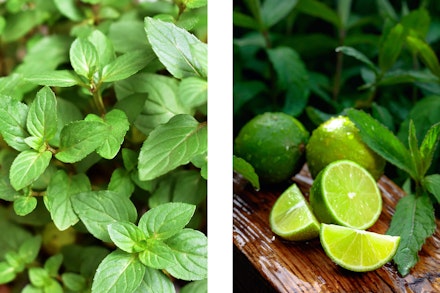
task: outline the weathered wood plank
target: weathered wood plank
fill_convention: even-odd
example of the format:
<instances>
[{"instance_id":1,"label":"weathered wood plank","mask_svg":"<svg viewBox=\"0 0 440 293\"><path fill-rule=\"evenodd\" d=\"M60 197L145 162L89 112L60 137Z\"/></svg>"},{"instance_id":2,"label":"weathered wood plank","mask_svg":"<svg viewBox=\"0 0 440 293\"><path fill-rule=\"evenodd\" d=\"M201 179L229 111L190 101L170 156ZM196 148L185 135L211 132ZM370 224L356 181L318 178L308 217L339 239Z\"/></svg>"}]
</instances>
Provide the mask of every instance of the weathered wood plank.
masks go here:
<instances>
[{"instance_id":1,"label":"weathered wood plank","mask_svg":"<svg viewBox=\"0 0 440 293\"><path fill-rule=\"evenodd\" d=\"M420 259L418 263L408 276L404 277L400 276L393 264L389 263L376 271L364 273L354 273L341 268L332 262L325 254L318 239L301 243L296 243L283 240L272 233L268 222L270 210L276 199L287 186L263 190L256 192L248 184L246 187L236 174L234 178L233 221L234 264L234 288L239 292L413 292L440 292L440 234L438 229L433 237L428 239L419 255ZM377 223L368 230L384 234L388 228L397 200L404 196L404 192L384 175L379 181L379 185L383 198L383 211ZM313 182L306 166L293 178L307 198L309 194L309 188ZM437 218L437 228L440 222ZM251 291L242 291L247 289Z\"/></svg>"}]
</instances>

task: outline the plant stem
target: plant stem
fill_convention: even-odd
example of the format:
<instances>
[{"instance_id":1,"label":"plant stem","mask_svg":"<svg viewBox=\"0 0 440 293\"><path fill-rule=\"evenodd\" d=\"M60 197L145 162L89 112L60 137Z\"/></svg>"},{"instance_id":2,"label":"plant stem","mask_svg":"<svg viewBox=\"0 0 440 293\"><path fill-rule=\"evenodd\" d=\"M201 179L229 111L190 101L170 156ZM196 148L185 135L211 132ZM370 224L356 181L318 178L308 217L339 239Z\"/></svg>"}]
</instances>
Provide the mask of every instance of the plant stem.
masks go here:
<instances>
[{"instance_id":1,"label":"plant stem","mask_svg":"<svg viewBox=\"0 0 440 293\"><path fill-rule=\"evenodd\" d=\"M340 91L341 78L343 65L343 60L344 56L342 52L338 51L336 57L336 70L334 78L333 93L333 101L337 101ZM341 46L344 44L346 33L345 29L341 28L339 31L339 46Z\"/></svg>"}]
</instances>

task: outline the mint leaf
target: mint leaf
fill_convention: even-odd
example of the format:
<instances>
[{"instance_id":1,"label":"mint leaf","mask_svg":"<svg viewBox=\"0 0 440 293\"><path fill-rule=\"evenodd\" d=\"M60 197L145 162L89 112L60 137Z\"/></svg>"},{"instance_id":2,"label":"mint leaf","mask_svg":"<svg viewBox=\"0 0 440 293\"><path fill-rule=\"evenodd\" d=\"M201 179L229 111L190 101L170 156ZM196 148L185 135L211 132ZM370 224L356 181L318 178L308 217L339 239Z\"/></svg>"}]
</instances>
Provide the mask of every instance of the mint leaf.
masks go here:
<instances>
[{"instance_id":1,"label":"mint leaf","mask_svg":"<svg viewBox=\"0 0 440 293\"><path fill-rule=\"evenodd\" d=\"M141 263L136 255L127 253L120 250L115 250L107 256L104 259L100 264L93 279L92 288L91 292L94 293L106 292L110 293L133 292L138 288L142 281L146 270L145 266Z\"/></svg>"},{"instance_id":2,"label":"mint leaf","mask_svg":"<svg viewBox=\"0 0 440 293\"><path fill-rule=\"evenodd\" d=\"M419 149L415 126L412 120L410 120L409 127L409 135L408 140L409 148L414 167L415 167L415 171L417 175L417 179L423 177L423 162L421 154Z\"/></svg>"},{"instance_id":3,"label":"mint leaf","mask_svg":"<svg viewBox=\"0 0 440 293\"><path fill-rule=\"evenodd\" d=\"M353 121L360 131L361 138L370 148L381 156L386 160L397 167L405 171L413 178L418 178L409 152L401 142L393 133L380 123L365 112L353 109L347 110L347 114L351 121Z\"/></svg>"},{"instance_id":4,"label":"mint leaf","mask_svg":"<svg viewBox=\"0 0 440 293\"><path fill-rule=\"evenodd\" d=\"M15 269L9 263L5 262L0 262L0 284L5 284L10 282L15 279L16 275Z\"/></svg>"},{"instance_id":5,"label":"mint leaf","mask_svg":"<svg viewBox=\"0 0 440 293\"><path fill-rule=\"evenodd\" d=\"M110 242L111 240L107 227L111 223L124 221L133 222L137 219L137 212L133 203L127 197L121 197L118 193L111 191L105 190L103 191L93 191L80 193L72 196L71 199L74 210L91 234L102 241Z\"/></svg>"},{"instance_id":6,"label":"mint leaf","mask_svg":"<svg viewBox=\"0 0 440 293\"><path fill-rule=\"evenodd\" d=\"M391 29L380 46L379 55L379 66L383 73L384 72L390 69L394 64L401 51L402 48L405 42L406 32L402 24L398 23Z\"/></svg>"},{"instance_id":7,"label":"mint leaf","mask_svg":"<svg viewBox=\"0 0 440 293\"><path fill-rule=\"evenodd\" d=\"M82 120L73 122L67 125L61 130L60 137L60 145L59 152L54 156L61 161L67 163L73 163L81 160L102 145L103 141L107 138L107 133L108 127L104 122Z\"/></svg>"},{"instance_id":8,"label":"mint leaf","mask_svg":"<svg viewBox=\"0 0 440 293\"><path fill-rule=\"evenodd\" d=\"M37 200L35 197L29 196L20 196L14 201L13 206L15 213L19 216L24 216L30 214L36 208L37 204Z\"/></svg>"},{"instance_id":9,"label":"mint leaf","mask_svg":"<svg viewBox=\"0 0 440 293\"><path fill-rule=\"evenodd\" d=\"M99 58L99 70L103 70L104 66L112 62L115 58L115 54L112 41L102 32L98 29L94 29L88 36L87 39L95 48Z\"/></svg>"},{"instance_id":10,"label":"mint leaf","mask_svg":"<svg viewBox=\"0 0 440 293\"><path fill-rule=\"evenodd\" d=\"M204 280L199 280L191 282L187 284L181 288L180 293L204 293L208 291L208 283L207 279L202 279Z\"/></svg>"},{"instance_id":11,"label":"mint leaf","mask_svg":"<svg viewBox=\"0 0 440 293\"><path fill-rule=\"evenodd\" d=\"M261 9L261 16L264 24L266 28L273 26L289 14L293 8L298 4L298 0L293 1L291 0L267 0L263 2Z\"/></svg>"},{"instance_id":12,"label":"mint leaf","mask_svg":"<svg viewBox=\"0 0 440 293\"><path fill-rule=\"evenodd\" d=\"M154 55L150 54L144 50L140 50L136 51L132 51L118 57L110 63L104 66L102 73L101 82L111 82L119 80L125 79L131 76L148 65L155 57Z\"/></svg>"},{"instance_id":13,"label":"mint leaf","mask_svg":"<svg viewBox=\"0 0 440 293\"><path fill-rule=\"evenodd\" d=\"M70 61L73 68L76 73L85 77L90 78L96 70L98 65L98 61L99 59L98 54L95 48L92 43L90 43L87 39L81 38L76 38L73 42L70 48L69 55L70 53Z\"/></svg>"},{"instance_id":14,"label":"mint leaf","mask_svg":"<svg viewBox=\"0 0 440 293\"><path fill-rule=\"evenodd\" d=\"M406 41L409 47L419 54L422 61L428 68L430 71L438 77L440 77L440 64L435 52L425 41L414 36L407 36Z\"/></svg>"},{"instance_id":15,"label":"mint leaf","mask_svg":"<svg viewBox=\"0 0 440 293\"><path fill-rule=\"evenodd\" d=\"M133 253L142 251L146 245L146 236L137 226L132 223L128 222L115 222L117 223L112 223L107 226L108 231L111 239L119 249L129 253Z\"/></svg>"},{"instance_id":16,"label":"mint leaf","mask_svg":"<svg viewBox=\"0 0 440 293\"><path fill-rule=\"evenodd\" d=\"M75 292L81 292L85 289L87 280L84 276L78 274L67 272L68 273L64 273L61 275L61 279L63 283L66 287L67 288Z\"/></svg>"},{"instance_id":17,"label":"mint leaf","mask_svg":"<svg viewBox=\"0 0 440 293\"><path fill-rule=\"evenodd\" d=\"M352 47L344 46L340 46L342 47L337 47L335 51L337 52L341 52L348 56L350 56L360 61L366 65L371 69L377 74L379 73L379 70L370 59L361 52Z\"/></svg>"},{"instance_id":18,"label":"mint leaf","mask_svg":"<svg viewBox=\"0 0 440 293\"><path fill-rule=\"evenodd\" d=\"M437 124L432 125L427 132L422 142L420 147L420 151L423 161L423 166L422 175L426 174L426 173L431 165L434 156L440 139L440 123L435 123Z\"/></svg>"},{"instance_id":19,"label":"mint leaf","mask_svg":"<svg viewBox=\"0 0 440 293\"><path fill-rule=\"evenodd\" d=\"M152 268L146 267L144 276L138 288L133 292L136 293L155 292L172 293L176 292L173 284L169 277L165 275L162 271Z\"/></svg>"},{"instance_id":20,"label":"mint leaf","mask_svg":"<svg viewBox=\"0 0 440 293\"><path fill-rule=\"evenodd\" d=\"M188 204L175 202L177 203L165 203L149 210L139 220L138 226L148 237L161 240L166 239L174 235L185 227L189 222L195 211L195 206Z\"/></svg>"},{"instance_id":21,"label":"mint leaf","mask_svg":"<svg viewBox=\"0 0 440 293\"><path fill-rule=\"evenodd\" d=\"M131 177L130 173L126 170L122 168L117 168L112 174L107 190L112 190L118 193L127 197L131 196L135 189L135 185L131 179Z\"/></svg>"},{"instance_id":22,"label":"mint leaf","mask_svg":"<svg viewBox=\"0 0 440 293\"><path fill-rule=\"evenodd\" d=\"M196 76L207 79L207 45L203 43L193 35L187 31L178 27L172 23L170 23L148 17L145 17L145 29L149 41L154 51L162 63L173 76L179 79L191 76Z\"/></svg>"},{"instance_id":23,"label":"mint leaf","mask_svg":"<svg viewBox=\"0 0 440 293\"><path fill-rule=\"evenodd\" d=\"M10 178L10 182L14 189L19 190L29 185L37 179L46 169L49 164L53 154L49 151L45 151L40 153L33 150L27 150L22 152L16 157L11 166L10 172L9 174Z\"/></svg>"},{"instance_id":24,"label":"mint leaf","mask_svg":"<svg viewBox=\"0 0 440 293\"><path fill-rule=\"evenodd\" d=\"M57 70L53 71L42 72L35 75L30 75L26 77L26 80L32 83L48 86L61 87L68 87L79 84L80 80L72 71L66 70Z\"/></svg>"},{"instance_id":25,"label":"mint leaf","mask_svg":"<svg viewBox=\"0 0 440 293\"><path fill-rule=\"evenodd\" d=\"M193 157L207 151L207 129L206 124L200 123L191 116L183 114L173 117L168 123L159 126L151 132L149 136L145 141L140 151L138 167L139 169L139 178L142 180L150 180L158 177L172 170L181 165L189 163Z\"/></svg>"},{"instance_id":26,"label":"mint leaf","mask_svg":"<svg viewBox=\"0 0 440 293\"><path fill-rule=\"evenodd\" d=\"M438 203L440 203L440 174L434 174L432 175L427 176L423 179L422 183L426 190L434 196Z\"/></svg>"},{"instance_id":27,"label":"mint leaf","mask_svg":"<svg viewBox=\"0 0 440 293\"><path fill-rule=\"evenodd\" d=\"M256 190L259 190L260 186L259 182L259 178L255 171L255 170L252 165L243 159L234 155L233 156L233 170L238 173L242 175L245 179L249 181Z\"/></svg>"},{"instance_id":28,"label":"mint leaf","mask_svg":"<svg viewBox=\"0 0 440 293\"><path fill-rule=\"evenodd\" d=\"M99 117L93 114L88 115L85 120L88 121L100 121L104 123L107 127L105 136L104 136L100 146L96 150L97 153L104 158L108 159L112 159L116 156L119 151L121 145L124 140L125 135L129 128L130 124L125 113L122 110L114 109L109 112L102 118Z\"/></svg>"},{"instance_id":29,"label":"mint leaf","mask_svg":"<svg viewBox=\"0 0 440 293\"><path fill-rule=\"evenodd\" d=\"M176 263L177 264L166 269L173 276L179 279L186 280L199 280L207 278L207 237L200 231L189 229L184 229L172 237L166 240L166 244L170 247L174 255Z\"/></svg>"},{"instance_id":30,"label":"mint leaf","mask_svg":"<svg viewBox=\"0 0 440 293\"><path fill-rule=\"evenodd\" d=\"M196 77L189 77L182 80L179 85L179 89L178 94L179 98L183 104L189 108L194 108L203 105L207 102L208 89L208 85L206 80Z\"/></svg>"},{"instance_id":31,"label":"mint leaf","mask_svg":"<svg viewBox=\"0 0 440 293\"><path fill-rule=\"evenodd\" d=\"M70 177L64 170L59 170L52 178L47 188L46 196L44 197L44 201L47 208L56 227L61 231L62 231L75 224L79 221L79 219L72 206L70 199L72 195L83 192L90 191L91 187L90 181L86 175L81 173Z\"/></svg>"},{"instance_id":32,"label":"mint leaf","mask_svg":"<svg viewBox=\"0 0 440 293\"><path fill-rule=\"evenodd\" d=\"M52 255L52 256L48 258L44 264L44 268L51 277L57 277L58 273L59 270L63 262L63 255L59 253L59 254Z\"/></svg>"},{"instance_id":33,"label":"mint leaf","mask_svg":"<svg viewBox=\"0 0 440 293\"><path fill-rule=\"evenodd\" d=\"M139 253L139 259L145 266L156 269L165 269L174 265L175 264L175 260L171 250L163 241L155 239L148 239L146 242L146 247L143 251Z\"/></svg>"},{"instance_id":34,"label":"mint leaf","mask_svg":"<svg viewBox=\"0 0 440 293\"><path fill-rule=\"evenodd\" d=\"M48 87L44 87L38 91L36 97L30 107L27 118L27 128L30 134L36 137L43 138L44 141L48 141L54 136L57 131L57 103L55 95L52 90Z\"/></svg>"},{"instance_id":35,"label":"mint leaf","mask_svg":"<svg viewBox=\"0 0 440 293\"><path fill-rule=\"evenodd\" d=\"M409 194L399 200L389 228L387 232L388 235L400 236L401 240L396 254L393 261L397 264L400 274L404 276L408 274L410 270L418 261L418 252L422 247L426 239L434 233L436 227L435 220L434 211L431 200L427 195L417 196L413 194Z\"/></svg>"},{"instance_id":36,"label":"mint leaf","mask_svg":"<svg viewBox=\"0 0 440 293\"><path fill-rule=\"evenodd\" d=\"M29 135L26 129L26 122L29 109L27 105L23 103L8 96L0 96L0 132L7 144L18 151L28 150L29 146L25 143L24 139Z\"/></svg>"}]
</instances>

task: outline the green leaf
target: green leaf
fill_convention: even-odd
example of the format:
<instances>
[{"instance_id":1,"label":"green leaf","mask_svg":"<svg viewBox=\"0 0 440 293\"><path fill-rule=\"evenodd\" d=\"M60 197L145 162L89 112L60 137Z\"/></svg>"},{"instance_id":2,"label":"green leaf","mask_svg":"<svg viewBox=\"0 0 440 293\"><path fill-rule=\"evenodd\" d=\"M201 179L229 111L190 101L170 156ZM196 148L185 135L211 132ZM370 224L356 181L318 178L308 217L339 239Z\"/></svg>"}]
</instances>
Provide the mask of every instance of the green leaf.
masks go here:
<instances>
[{"instance_id":1,"label":"green leaf","mask_svg":"<svg viewBox=\"0 0 440 293\"><path fill-rule=\"evenodd\" d=\"M393 66L400 53L403 46L405 42L406 33L403 26L399 23L393 27L385 38L383 42L380 46L379 53L379 66L383 73L385 72Z\"/></svg>"},{"instance_id":2,"label":"green leaf","mask_svg":"<svg viewBox=\"0 0 440 293\"><path fill-rule=\"evenodd\" d=\"M424 41L416 37L410 36L409 35L406 39L407 44L415 51L419 54L422 61L428 68L432 73L439 77L440 77L440 66L439 61L433 49Z\"/></svg>"},{"instance_id":3,"label":"green leaf","mask_svg":"<svg viewBox=\"0 0 440 293\"><path fill-rule=\"evenodd\" d=\"M200 168L200 174L206 181L208 178L207 171L208 167L207 153L208 152L203 153L192 158L191 162L195 167Z\"/></svg>"},{"instance_id":4,"label":"green leaf","mask_svg":"<svg viewBox=\"0 0 440 293\"><path fill-rule=\"evenodd\" d=\"M73 42L70 48L70 61L73 68L76 73L85 77L89 78L93 75L97 68L99 60L98 54L95 48L92 43L90 43L87 39L81 38L76 38Z\"/></svg>"},{"instance_id":5,"label":"green leaf","mask_svg":"<svg viewBox=\"0 0 440 293\"><path fill-rule=\"evenodd\" d=\"M154 292L171 293L175 293L176 291L172 282L169 277L165 275L162 271L152 268L146 267L144 276L138 288L133 292L136 293Z\"/></svg>"},{"instance_id":6,"label":"green leaf","mask_svg":"<svg viewBox=\"0 0 440 293\"><path fill-rule=\"evenodd\" d=\"M151 180L172 170L181 165L189 163L193 157L207 151L207 127L205 123L200 123L191 116L182 114L174 116L168 123L159 126L151 132L149 136L143 145L140 152L138 165L139 171L139 178L142 180Z\"/></svg>"},{"instance_id":7,"label":"green leaf","mask_svg":"<svg viewBox=\"0 0 440 293\"><path fill-rule=\"evenodd\" d=\"M103 67L101 81L106 82L111 82L128 78L136 73L140 70L147 66L150 62L154 60L154 55L148 53L144 50L140 50L127 53L118 57L112 62L108 64Z\"/></svg>"},{"instance_id":8,"label":"green leaf","mask_svg":"<svg viewBox=\"0 0 440 293\"><path fill-rule=\"evenodd\" d=\"M76 21L81 21L84 17L80 8L75 2L75 0L54 0L55 5L61 13L62 14L71 20Z\"/></svg>"},{"instance_id":9,"label":"green leaf","mask_svg":"<svg viewBox=\"0 0 440 293\"><path fill-rule=\"evenodd\" d=\"M162 63L173 76L179 79L191 76L197 76L204 79L207 79L207 45L203 43L193 35L187 31L178 27L174 24L165 22L148 17L145 17L145 28L148 39L154 51Z\"/></svg>"},{"instance_id":10,"label":"green leaf","mask_svg":"<svg viewBox=\"0 0 440 293\"><path fill-rule=\"evenodd\" d=\"M41 247L42 241L42 237L40 236L35 236L25 240L20 246L18 252L22 260L23 260L28 264L32 263L37 257Z\"/></svg>"},{"instance_id":11,"label":"green leaf","mask_svg":"<svg viewBox=\"0 0 440 293\"><path fill-rule=\"evenodd\" d=\"M139 259L145 266L156 269L165 269L171 267L175 264L175 260L173 254L171 250L163 241L155 239L148 239L146 242L146 247L143 251L139 253Z\"/></svg>"},{"instance_id":12,"label":"green leaf","mask_svg":"<svg viewBox=\"0 0 440 293\"><path fill-rule=\"evenodd\" d=\"M55 95L52 90L48 87L44 87L38 91L35 99L29 108L29 112L27 118L27 128L30 134L36 137L44 138L44 141L48 141L54 136L57 131L57 103Z\"/></svg>"},{"instance_id":13,"label":"green leaf","mask_svg":"<svg viewBox=\"0 0 440 293\"><path fill-rule=\"evenodd\" d=\"M134 192L135 186L128 171L122 168L118 168L113 171L113 172L107 189L110 190L114 191L129 198L132 194Z\"/></svg>"},{"instance_id":14,"label":"green leaf","mask_svg":"<svg viewBox=\"0 0 440 293\"><path fill-rule=\"evenodd\" d=\"M207 183L196 170L177 170L158 179L159 180L157 186L148 199L148 204L150 208L156 207L168 202L180 202L189 204L198 205L206 199L207 193Z\"/></svg>"},{"instance_id":15,"label":"green leaf","mask_svg":"<svg viewBox=\"0 0 440 293\"><path fill-rule=\"evenodd\" d=\"M11 265L6 262L0 262L0 284L5 284L10 282L14 280L16 276L15 270L14 269Z\"/></svg>"},{"instance_id":16,"label":"green leaf","mask_svg":"<svg viewBox=\"0 0 440 293\"><path fill-rule=\"evenodd\" d=\"M90 191L91 189L91 184L86 175L81 173L70 177L64 170L58 170L53 177L48 185L46 195L44 199L45 204L51 215L51 217L56 227L61 231L65 230L69 227L77 223L79 219L73 209L70 197L75 194Z\"/></svg>"},{"instance_id":17,"label":"green leaf","mask_svg":"<svg viewBox=\"0 0 440 293\"><path fill-rule=\"evenodd\" d=\"M387 234L401 237L400 243L396 254L394 257L394 261L397 265L401 275L405 276L409 273L411 268L418 262L418 252L422 247L426 239L434 233L436 227L435 220L434 211L431 200L426 194L422 196L417 196L413 194L409 194L399 200L389 228Z\"/></svg>"},{"instance_id":18,"label":"green leaf","mask_svg":"<svg viewBox=\"0 0 440 293\"><path fill-rule=\"evenodd\" d=\"M207 278L207 237L200 231L189 229L185 229L172 237L166 240L166 244L171 248L175 257L177 264L166 269L173 276L179 279L186 280L199 280Z\"/></svg>"},{"instance_id":19,"label":"green leaf","mask_svg":"<svg viewBox=\"0 0 440 293\"><path fill-rule=\"evenodd\" d=\"M70 70L56 70L50 71L43 72L33 75L26 76L26 80L32 83L48 86L59 87L68 87L79 84L80 82L79 78Z\"/></svg>"},{"instance_id":20,"label":"green leaf","mask_svg":"<svg viewBox=\"0 0 440 293\"><path fill-rule=\"evenodd\" d=\"M409 135L408 140L409 148L414 168L415 166L415 171L418 179L422 178L424 174L422 172L423 166L423 162L421 154L419 148L414 124L412 120L410 120L409 129Z\"/></svg>"},{"instance_id":21,"label":"green leaf","mask_svg":"<svg viewBox=\"0 0 440 293\"><path fill-rule=\"evenodd\" d=\"M129 253L134 253L139 252L145 249L146 243L146 236L137 226L132 223L128 222L115 222L117 223L112 223L107 226L108 232L111 239L119 249Z\"/></svg>"},{"instance_id":22,"label":"green leaf","mask_svg":"<svg viewBox=\"0 0 440 293\"><path fill-rule=\"evenodd\" d=\"M137 217L137 212L133 203L127 197L121 197L118 193L111 191L106 190L102 191L96 191L84 192L71 196L71 199L74 210L78 216L92 235L101 240L107 242L111 241L107 228L109 224L123 221L134 222Z\"/></svg>"},{"instance_id":23,"label":"green leaf","mask_svg":"<svg viewBox=\"0 0 440 293\"><path fill-rule=\"evenodd\" d=\"M40 288L44 287L50 283L50 277L45 269L38 267L33 267L29 269L29 277L31 284L38 288Z\"/></svg>"},{"instance_id":24,"label":"green leaf","mask_svg":"<svg viewBox=\"0 0 440 293\"><path fill-rule=\"evenodd\" d=\"M7 144L18 151L28 150L29 146L25 143L24 139L29 135L26 130L26 122L29 109L27 105L23 103L8 96L0 96L0 132Z\"/></svg>"},{"instance_id":25,"label":"green leaf","mask_svg":"<svg viewBox=\"0 0 440 293\"><path fill-rule=\"evenodd\" d=\"M188 204L174 202L176 203L165 203L151 209L144 214L139 220L138 227L144 232L147 237L162 240L166 239L174 235L184 228L189 222L195 211L195 206Z\"/></svg>"},{"instance_id":26,"label":"green leaf","mask_svg":"<svg viewBox=\"0 0 440 293\"><path fill-rule=\"evenodd\" d=\"M202 279L204 280L199 280L191 282L187 284L181 288L180 293L206 293L208 290L208 283L207 279Z\"/></svg>"},{"instance_id":27,"label":"green leaf","mask_svg":"<svg viewBox=\"0 0 440 293\"><path fill-rule=\"evenodd\" d=\"M409 152L396 136L384 126L365 112L353 109L349 109L347 112L348 117L352 120L359 129L361 137L366 144L374 151L392 164L408 173L412 178L417 178L414 170L414 166Z\"/></svg>"},{"instance_id":28,"label":"green leaf","mask_svg":"<svg viewBox=\"0 0 440 293\"><path fill-rule=\"evenodd\" d=\"M182 0L182 4L183 2L187 8L193 9L203 7L207 5L207 0Z\"/></svg>"},{"instance_id":29,"label":"green leaf","mask_svg":"<svg viewBox=\"0 0 440 293\"><path fill-rule=\"evenodd\" d=\"M104 158L108 159L112 159L116 156L119 151L120 147L124 140L125 135L129 128L130 124L124 111L114 109L109 112L102 118L99 117L93 114L88 115L85 120L88 121L101 121L107 126L106 133L100 145L96 150L97 153Z\"/></svg>"},{"instance_id":30,"label":"green leaf","mask_svg":"<svg viewBox=\"0 0 440 293\"><path fill-rule=\"evenodd\" d=\"M22 152L16 157L11 166L10 173L10 181L15 190L19 190L29 185L37 179L45 171L49 164L53 154L49 151L45 151L40 153L33 150L27 150Z\"/></svg>"},{"instance_id":31,"label":"green leaf","mask_svg":"<svg viewBox=\"0 0 440 293\"><path fill-rule=\"evenodd\" d=\"M110 293L133 292L138 288L142 281L146 270L145 266L141 263L136 255L127 253L119 250L116 250L108 255L100 264L93 279L92 288L91 293L97 293L106 292Z\"/></svg>"},{"instance_id":32,"label":"green leaf","mask_svg":"<svg viewBox=\"0 0 440 293\"><path fill-rule=\"evenodd\" d=\"M30 214L36 208L37 204L37 200L35 197L29 196L20 196L14 201L13 206L15 213L19 216L24 216Z\"/></svg>"},{"instance_id":33,"label":"green leaf","mask_svg":"<svg viewBox=\"0 0 440 293\"><path fill-rule=\"evenodd\" d=\"M287 16L291 11L297 4L299 0L265 0L261 7L261 16L264 24L266 28L272 27L274 25Z\"/></svg>"},{"instance_id":34,"label":"green leaf","mask_svg":"<svg viewBox=\"0 0 440 293\"><path fill-rule=\"evenodd\" d=\"M430 127L423 140L421 144L420 149L421 156L423 160L423 164L422 175L426 174L426 173L431 165L434 156L440 139L440 123L436 123Z\"/></svg>"},{"instance_id":35,"label":"green leaf","mask_svg":"<svg viewBox=\"0 0 440 293\"><path fill-rule=\"evenodd\" d=\"M324 3L316 0L309 0L305 1L300 1L297 6L298 10L302 12L310 15L324 20L332 24L337 28L341 27L340 19L336 12Z\"/></svg>"},{"instance_id":36,"label":"green leaf","mask_svg":"<svg viewBox=\"0 0 440 293\"><path fill-rule=\"evenodd\" d=\"M115 58L115 54L112 42L105 34L98 29L94 29L89 35L87 39L95 48L99 58L99 70L101 70L108 64L112 62Z\"/></svg>"},{"instance_id":37,"label":"green leaf","mask_svg":"<svg viewBox=\"0 0 440 293\"><path fill-rule=\"evenodd\" d=\"M62 264L63 260L63 255L61 254L55 254L48 258L44 264L44 268L50 277L56 277L58 276L58 272Z\"/></svg>"},{"instance_id":38,"label":"green leaf","mask_svg":"<svg viewBox=\"0 0 440 293\"><path fill-rule=\"evenodd\" d=\"M146 100L148 95L139 93L137 94L133 94L126 97L120 100L114 105L114 109L118 109L123 111L126 115L129 122L132 123L136 120L143 110L143 106L142 108L141 105L145 105Z\"/></svg>"},{"instance_id":39,"label":"green leaf","mask_svg":"<svg viewBox=\"0 0 440 293\"><path fill-rule=\"evenodd\" d=\"M194 108L202 105L207 103L208 89L208 85L206 80L195 77L189 77L182 80L179 85L179 89L178 93L179 99L183 104L189 108Z\"/></svg>"},{"instance_id":40,"label":"green leaf","mask_svg":"<svg viewBox=\"0 0 440 293\"><path fill-rule=\"evenodd\" d=\"M13 201L22 195L18 192L14 189L10 183L9 178L9 176L1 176L0 179L0 199L2 199L8 201ZM1 256L1 252L0 254Z\"/></svg>"},{"instance_id":41,"label":"green leaf","mask_svg":"<svg viewBox=\"0 0 440 293\"><path fill-rule=\"evenodd\" d=\"M426 190L434 196L438 203L440 203L440 174L434 174L432 175L427 176L423 179L422 183Z\"/></svg>"},{"instance_id":42,"label":"green leaf","mask_svg":"<svg viewBox=\"0 0 440 293\"><path fill-rule=\"evenodd\" d=\"M60 145L59 152L54 156L61 161L67 163L73 163L81 160L102 145L103 141L107 138L108 125L102 122L81 120L73 122L67 125L61 130L60 137Z\"/></svg>"},{"instance_id":43,"label":"green leaf","mask_svg":"<svg viewBox=\"0 0 440 293\"><path fill-rule=\"evenodd\" d=\"M242 158L233 155L233 170L238 173L242 175L245 179L249 181L256 190L260 190L259 178L254 169L253 166Z\"/></svg>"},{"instance_id":44,"label":"green leaf","mask_svg":"<svg viewBox=\"0 0 440 293\"><path fill-rule=\"evenodd\" d=\"M354 48L346 46L339 46L341 47L337 47L335 51L337 52L341 52L348 56L350 56L360 61L366 65L375 72L376 76L377 75L379 71L378 69L370 59L361 52Z\"/></svg>"},{"instance_id":45,"label":"green leaf","mask_svg":"<svg viewBox=\"0 0 440 293\"><path fill-rule=\"evenodd\" d=\"M63 284L66 286L65 287L75 292L81 292L85 289L86 285L86 279L84 276L74 273L66 272L61 275L61 279Z\"/></svg>"}]
</instances>

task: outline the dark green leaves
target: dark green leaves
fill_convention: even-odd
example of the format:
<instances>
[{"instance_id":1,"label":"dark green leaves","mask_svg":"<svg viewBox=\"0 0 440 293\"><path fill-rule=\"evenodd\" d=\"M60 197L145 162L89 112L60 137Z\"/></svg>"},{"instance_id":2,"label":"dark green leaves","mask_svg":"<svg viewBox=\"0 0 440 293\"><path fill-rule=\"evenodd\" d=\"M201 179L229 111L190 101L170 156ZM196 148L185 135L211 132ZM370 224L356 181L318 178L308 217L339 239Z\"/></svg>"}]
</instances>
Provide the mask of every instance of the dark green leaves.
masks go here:
<instances>
[{"instance_id":1,"label":"dark green leaves","mask_svg":"<svg viewBox=\"0 0 440 293\"><path fill-rule=\"evenodd\" d=\"M400 199L397 205L387 234L392 235L397 235L401 236L401 239L398 250L394 258L394 260L398 266L399 272L404 276L408 274L410 269L418 262L418 252L424 243L426 238L431 236L434 232L436 226L435 222L434 211L431 201L427 195L419 196L411 194Z\"/></svg>"},{"instance_id":2,"label":"dark green leaves","mask_svg":"<svg viewBox=\"0 0 440 293\"><path fill-rule=\"evenodd\" d=\"M170 171L181 165L189 163L192 158L207 151L207 128L206 124L199 123L191 115L176 115L167 123L158 127L152 131L147 139L144 143L141 149L138 166L139 170L139 176L141 180L148 180L153 179Z\"/></svg>"},{"instance_id":3,"label":"dark green leaves","mask_svg":"<svg viewBox=\"0 0 440 293\"><path fill-rule=\"evenodd\" d=\"M251 183L253 187L257 190L260 188L259 179L259 178L254 169L253 166L243 159L238 157L234 155L233 158L233 167L234 171L240 174L247 180Z\"/></svg>"},{"instance_id":4,"label":"dark green leaves","mask_svg":"<svg viewBox=\"0 0 440 293\"><path fill-rule=\"evenodd\" d=\"M389 162L405 171L414 178L416 177L415 169L409 152L401 142L394 134L372 117L364 112L351 109L347 111L348 117L353 121L360 130L360 134L364 142L372 149Z\"/></svg>"},{"instance_id":5,"label":"dark green leaves","mask_svg":"<svg viewBox=\"0 0 440 293\"><path fill-rule=\"evenodd\" d=\"M169 72L176 78L182 78L192 76L197 76L203 78L207 78L207 45L203 43L193 35L183 29L179 28L173 24L147 17L145 20L145 28L149 42L150 42L154 51L160 60L166 67Z\"/></svg>"}]
</instances>

